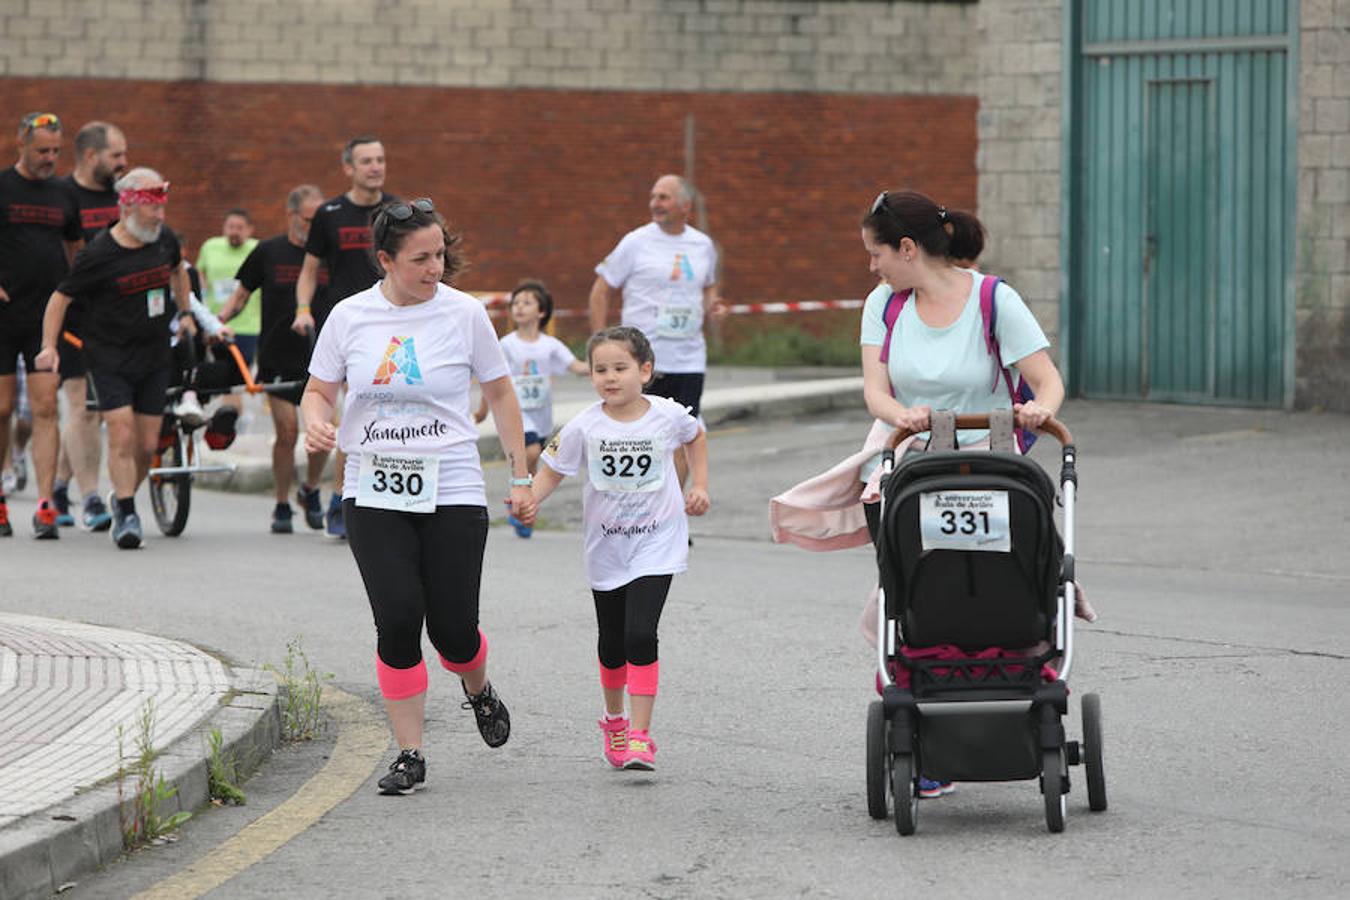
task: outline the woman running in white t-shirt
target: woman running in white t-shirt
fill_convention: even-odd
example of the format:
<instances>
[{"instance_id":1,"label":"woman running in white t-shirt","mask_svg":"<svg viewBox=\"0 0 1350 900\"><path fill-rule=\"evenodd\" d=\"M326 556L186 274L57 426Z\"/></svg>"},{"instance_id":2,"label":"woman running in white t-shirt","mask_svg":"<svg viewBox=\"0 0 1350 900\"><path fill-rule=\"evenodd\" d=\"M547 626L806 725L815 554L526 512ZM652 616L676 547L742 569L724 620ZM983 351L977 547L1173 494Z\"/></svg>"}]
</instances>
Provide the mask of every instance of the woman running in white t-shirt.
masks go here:
<instances>
[{"instance_id":1,"label":"woman running in white t-shirt","mask_svg":"<svg viewBox=\"0 0 1350 900\"><path fill-rule=\"evenodd\" d=\"M507 362L522 414L525 433L525 449L530 475L535 473L544 445L553 433L551 376L567 374L584 375L589 373L588 366L577 359L562 341L544 332L553 314L553 299L542 281L530 279L520 282L510 294L509 313L516 329L502 337L500 343ZM533 528L510 513L508 520L520 538L530 538ZM474 417L480 423L488 413L487 399L485 395Z\"/></svg>"},{"instance_id":2,"label":"woman running in white t-shirt","mask_svg":"<svg viewBox=\"0 0 1350 900\"><path fill-rule=\"evenodd\" d=\"M658 680L657 627L673 575L687 568L688 530L686 515L701 515L708 510L706 435L690 411L667 398L643 395L642 388L652 375L654 357L650 343L637 328L621 326L601 330L590 339L587 350L591 378L602 400L566 424L541 458L545 461L534 487L534 498L542 504L564 477L585 469L587 480L583 492L586 568L596 606L600 676L606 712L599 724L604 734L604 758L616 768L653 770L656 746L649 733ZM684 446L690 466L691 487L682 497L673 452ZM625 689L632 717L625 715Z\"/></svg>"},{"instance_id":3,"label":"woman running in white t-shirt","mask_svg":"<svg viewBox=\"0 0 1350 900\"><path fill-rule=\"evenodd\" d=\"M310 377L302 400L308 452L332 450L338 443L347 454L343 505L349 543L366 587L377 630L377 678L401 753L378 784L382 794L407 794L422 786L427 771L421 748L428 677L421 647L423 623L443 667L459 677L485 743L500 747L509 737L511 719L486 676L487 642L478 627L480 578L488 525L485 491L475 428L469 416L471 379L480 381L512 469L511 496L518 514L531 521L534 513L519 407L495 332L480 301L440 282L448 267L452 274L461 263L430 199L386 205L373 221L371 241L384 280L336 305L321 332L310 363ZM340 384L348 386L340 428L331 425Z\"/></svg>"}]
</instances>

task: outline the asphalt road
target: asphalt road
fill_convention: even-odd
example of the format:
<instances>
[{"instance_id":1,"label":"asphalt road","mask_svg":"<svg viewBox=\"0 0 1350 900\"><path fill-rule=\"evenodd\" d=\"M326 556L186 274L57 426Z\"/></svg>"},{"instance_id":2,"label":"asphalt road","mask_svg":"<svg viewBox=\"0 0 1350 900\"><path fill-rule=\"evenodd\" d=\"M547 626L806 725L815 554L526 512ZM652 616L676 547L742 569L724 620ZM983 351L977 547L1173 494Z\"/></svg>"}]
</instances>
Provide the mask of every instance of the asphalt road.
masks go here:
<instances>
[{"instance_id":1,"label":"asphalt road","mask_svg":"<svg viewBox=\"0 0 1350 900\"><path fill-rule=\"evenodd\" d=\"M475 897L870 897L922 890L926 896L1019 895L1046 890L1109 897L1325 897L1350 893L1350 707L1344 687L1350 674L1350 419L1341 416L1078 403L1064 412L1080 441L1079 573L1102 620L1079 630L1073 689L1103 696L1110 811L1089 814L1079 768L1065 834L1048 835L1035 782L960 786L954 795L921 804L918 835L899 839L890 823L869 820L864 803L864 710L872 695L871 657L855 626L874 568L867 550L818 555L768 543L766 498L851 452L869 424L862 413L722 429L711 440L713 512L695 523L690 572L677 578L662 626L662 690L653 731L661 747L654 775L610 772L600 759L593 616L579 558L579 484L567 482L543 510L547 527L527 543L496 527L489 542L482 612L494 679L513 714L515 734L503 750L484 748L450 678L433 666L427 739L429 789L409 798L377 797L373 780L277 852L214 891L216 897L404 896L435 891ZM0 545L4 609L137 629L191 641L247 663L280 663L288 639L300 635L313 662L345 690L376 702L370 615L347 547L312 534L269 536L267 498L198 492L186 535L120 554L105 537L70 532L57 543L26 538L31 498L15 498L16 537ZM282 750L248 785L249 806L202 813L174 844L141 852L69 892L79 898L124 896L156 884L292 793L331 751L332 739ZM489 485L504 485L505 470L492 467ZM1035 452L1053 464L1048 439Z\"/></svg>"}]
</instances>

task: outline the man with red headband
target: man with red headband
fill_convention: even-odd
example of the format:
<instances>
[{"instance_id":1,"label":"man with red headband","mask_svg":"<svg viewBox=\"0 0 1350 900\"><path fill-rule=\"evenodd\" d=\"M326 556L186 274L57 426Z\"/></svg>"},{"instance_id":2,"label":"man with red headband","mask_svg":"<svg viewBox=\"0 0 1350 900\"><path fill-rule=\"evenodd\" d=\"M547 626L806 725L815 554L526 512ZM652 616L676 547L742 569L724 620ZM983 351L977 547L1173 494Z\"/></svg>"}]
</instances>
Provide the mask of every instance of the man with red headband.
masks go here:
<instances>
[{"instance_id":1,"label":"man with red headband","mask_svg":"<svg viewBox=\"0 0 1350 900\"><path fill-rule=\"evenodd\" d=\"M119 196L119 222L98 235L77 255L73 268L51 296L43 322L42 349L36 361L40 370L54 370L58 360L58 344L67 308L75 297L81 306L85 358L108 434L110 476L114 489L112 539L122 550L140 546L143 536L133 497L146 476L159 436L170 375L171 360L170 331L175 314L188 334L195 334L189 291L178 240L164 224L169 184L153 169L134 168L113 185Z\"/></svg>"},{"instance_id":2,"label":"man with red headband","mask_svg":"<svg viewBox=\"0 0 1350 900\"><path fill-rule=\"evenodd\" d=\"M33 413L32 453L40 500L32 522L36 538L59 538L56 507L51 500L58 455L57 397L58 375L36 368L44 309L53 288L67 272L69 256L81 236L78 210L70 196L53 176L63 143L60 118L50 113L32 113L21 120L17 140L19 154L18 163L0 173L0 461L9 457L9 424L17 399L17 360L22 355L27 371L27 393ZM0 489L0 536L12 535L4 495Z\"/></svg>"}]
</instances>

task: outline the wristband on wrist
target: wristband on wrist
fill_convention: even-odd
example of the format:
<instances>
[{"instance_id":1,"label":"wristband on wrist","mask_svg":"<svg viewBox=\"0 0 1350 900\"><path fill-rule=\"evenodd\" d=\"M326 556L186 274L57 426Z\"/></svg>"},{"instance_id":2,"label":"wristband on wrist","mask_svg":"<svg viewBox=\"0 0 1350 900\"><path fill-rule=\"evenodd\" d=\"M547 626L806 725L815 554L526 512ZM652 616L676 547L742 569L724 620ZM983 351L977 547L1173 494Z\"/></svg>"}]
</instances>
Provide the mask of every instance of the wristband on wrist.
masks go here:
<instances>
[{"instance_id":1,"label":"wristband on wrist","mask_svg":"<svg viewBox=\"0 0 1350 900\"><path fill-rule=\"evenodd\" d=\"M308 305L302 305L297 307L297 313L310 314L312 308Z\"/></svg>"},{"instance_id":2,"label":"wristband on wrist","mask_svg":"<svg viewBox=\"0 0 1350 900\"><path fill-rule=\"evenodd\" d=\"M533 478L531 475L527 475L519 478L515 477L511 478L509 484L513 487L531 487L533 483Z\"/></svg>"}]
</instances>

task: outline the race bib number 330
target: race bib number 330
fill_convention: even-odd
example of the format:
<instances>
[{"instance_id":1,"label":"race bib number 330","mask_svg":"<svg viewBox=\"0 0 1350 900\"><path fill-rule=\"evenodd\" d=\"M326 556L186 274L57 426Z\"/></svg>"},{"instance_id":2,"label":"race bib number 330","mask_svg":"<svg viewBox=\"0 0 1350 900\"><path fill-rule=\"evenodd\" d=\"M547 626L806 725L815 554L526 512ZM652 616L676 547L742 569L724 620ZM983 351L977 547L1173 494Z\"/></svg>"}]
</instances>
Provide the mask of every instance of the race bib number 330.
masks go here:
<instances>
[{"instance_id":1,"label":"race bib number 330","mask_svg":"<svg viewBox=\"0 0 1350 900\"><path fill-rule=\"evenodd\" d=\"M364 453L361 458L356 503L360 506L418 513L435 513L438 486L439 462L437 457L372 453Z\"/></svg>"},{"instance_id":2,"label":"race bib number 330","mask_svg":"<svg viewBox=\"0 0 1350 900\"><path fill-rule=\"evenodd\" d=\"M1011 552L1008 492L1000 490L948 491L925 492L920 495L920 526L923 550L945 549L996 552Z\"/></svg>"}]
</instances>

